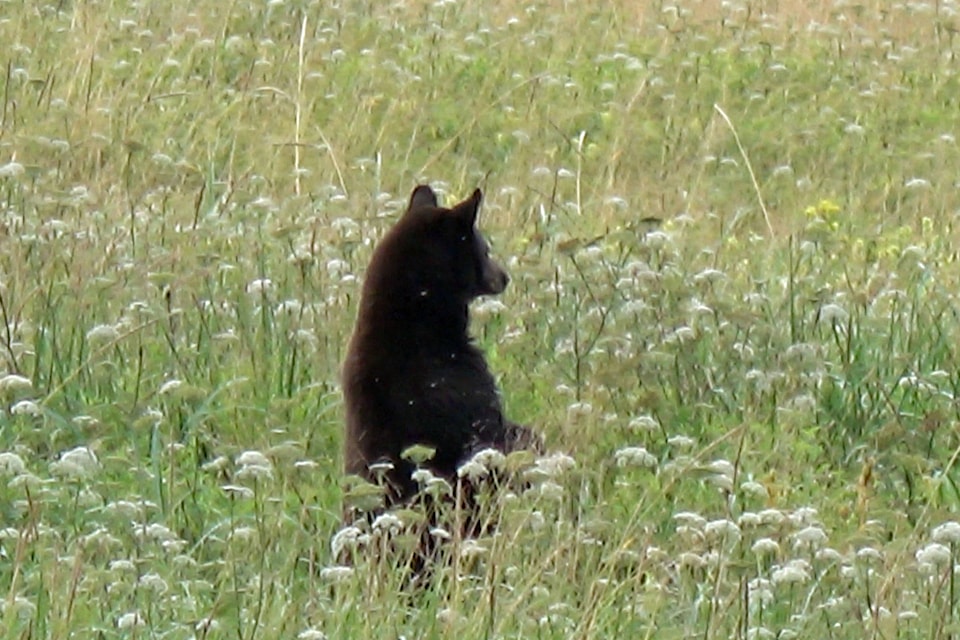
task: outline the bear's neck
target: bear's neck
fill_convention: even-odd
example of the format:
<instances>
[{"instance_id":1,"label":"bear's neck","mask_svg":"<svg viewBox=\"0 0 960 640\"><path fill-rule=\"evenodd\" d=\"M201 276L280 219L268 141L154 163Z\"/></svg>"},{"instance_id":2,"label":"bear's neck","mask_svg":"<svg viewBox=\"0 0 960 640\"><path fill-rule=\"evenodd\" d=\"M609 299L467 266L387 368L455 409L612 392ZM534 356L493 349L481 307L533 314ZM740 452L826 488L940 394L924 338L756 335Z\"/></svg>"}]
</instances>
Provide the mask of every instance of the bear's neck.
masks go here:
<instances>
[{"instance_id":1,"label":"bear's neck","mask_svg":"<svg viewBox=\"0 0 960 640\"><path fill-rule=\"evenodd\" d=\"M381 343L391 348L422 349L427 345L439 349L462 348L471 342L468 334L469 314L467 303L418 293L411 295L383 295L365 296L361 303L360 316L358 324L364 335L358 336L362 341Z\"/></svg>"}]
</instances>

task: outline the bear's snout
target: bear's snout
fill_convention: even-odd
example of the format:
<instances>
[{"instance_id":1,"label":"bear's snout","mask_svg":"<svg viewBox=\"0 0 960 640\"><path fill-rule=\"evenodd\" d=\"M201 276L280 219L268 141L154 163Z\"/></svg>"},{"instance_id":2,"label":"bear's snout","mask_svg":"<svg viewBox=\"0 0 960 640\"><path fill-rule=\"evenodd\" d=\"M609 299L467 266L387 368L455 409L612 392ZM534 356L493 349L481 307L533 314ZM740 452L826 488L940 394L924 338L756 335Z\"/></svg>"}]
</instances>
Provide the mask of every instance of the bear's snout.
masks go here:
<instances>
[{"instance_id":1,"label":"bear's snout","mask_svg":"<svg viewBox=\"0 0 960 640\"><path fill-rule=\"evenodd\" d=\"M502 293L509 282L509 277L505 270L492 261L488 261L485 266L483 271L482 294L491 295L496 295Z\"/></svg>"}]
</instances>

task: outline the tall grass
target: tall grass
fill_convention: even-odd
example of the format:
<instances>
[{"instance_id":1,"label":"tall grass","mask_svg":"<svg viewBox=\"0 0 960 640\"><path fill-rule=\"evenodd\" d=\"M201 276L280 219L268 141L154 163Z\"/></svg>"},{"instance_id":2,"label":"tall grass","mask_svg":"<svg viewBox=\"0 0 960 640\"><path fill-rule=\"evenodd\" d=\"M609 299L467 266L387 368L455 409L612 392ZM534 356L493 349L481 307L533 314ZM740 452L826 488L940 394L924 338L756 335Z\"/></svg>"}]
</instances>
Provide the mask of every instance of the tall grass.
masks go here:
<instances>
[{"instance_id":1,"label":"tall grass","mask_svg":"<svg viewBox=\"0 0 960 640\"><path fill-rule=\"evenodd\" d=\"M460 637L943 638L956 636L960 393L957 242L957 2L790 2L564 3L208 2L190 4L9 2L0 4L0 353L0 633L4 638L116 637L215 638ZM385 531L340 531L342 417L337 375L369 253L417 181L429 181L450 201L479 185L487 193L481 223L514 279L501 300L476 306L474 331L500 378L509 415L541 429L555 454L527 470L532 488L504 502L498 534L454 547L457 556L428 590L399 595L404 576L372 552ZM331 545L354 549L354 566L338 567Z\"/></svg>"}]
</instances>

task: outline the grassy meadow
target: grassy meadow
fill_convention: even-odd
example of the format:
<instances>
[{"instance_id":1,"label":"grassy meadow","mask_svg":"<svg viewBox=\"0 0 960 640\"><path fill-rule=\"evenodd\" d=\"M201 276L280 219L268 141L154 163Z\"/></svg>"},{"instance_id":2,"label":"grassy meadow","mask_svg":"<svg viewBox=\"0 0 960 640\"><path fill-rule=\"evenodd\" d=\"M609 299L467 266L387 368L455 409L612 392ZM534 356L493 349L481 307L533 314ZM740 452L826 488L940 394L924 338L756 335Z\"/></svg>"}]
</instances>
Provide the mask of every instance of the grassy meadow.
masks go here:
<instances>
[{"instance_id":1,"label":"grassy meadow","mask_svg":"<svg viewBox=\"0 0 960 640\"><path fill-rule=\"evenodd\" d=\"M925 0L911 3L771 0L582 3L559 0L462 1L58 2L2 0L0 9L0 638L541 638L954 638L960 636L960 468L960 228L960 2ZM427 590L400 596L401 573L373 556L392 520L370 531L340 530L342 409L337 376L371 247L395 219L418 181L429 181L450 203L480 185L487 194L480 223L513 280L503 296L475 304L473 330L501 383L508 415L542 430L553 454L525 469L531 487L504 500L498 535L455 545L455 558ZM337 566L333 548L353 550L354 566Z\"/></svg>"}]
</instances>

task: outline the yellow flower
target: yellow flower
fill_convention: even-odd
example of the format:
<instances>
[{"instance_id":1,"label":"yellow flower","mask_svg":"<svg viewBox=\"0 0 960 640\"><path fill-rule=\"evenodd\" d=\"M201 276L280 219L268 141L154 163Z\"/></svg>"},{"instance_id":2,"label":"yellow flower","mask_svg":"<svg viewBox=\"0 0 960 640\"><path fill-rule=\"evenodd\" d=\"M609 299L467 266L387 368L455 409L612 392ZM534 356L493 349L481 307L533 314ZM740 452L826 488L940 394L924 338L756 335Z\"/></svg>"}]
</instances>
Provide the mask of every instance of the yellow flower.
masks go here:
<instances>
[{"instance_id":1,"label":"yellow flower","mask_svg":"<svg viewBox=\"0 0 960 640\"><path fill-rule=\"evenodd\" d=\"M835 217L840 213L840 206L831 200L827 199L822 199L817 206L821 216L827 219Z\"/></svg>"}]
</instances>

